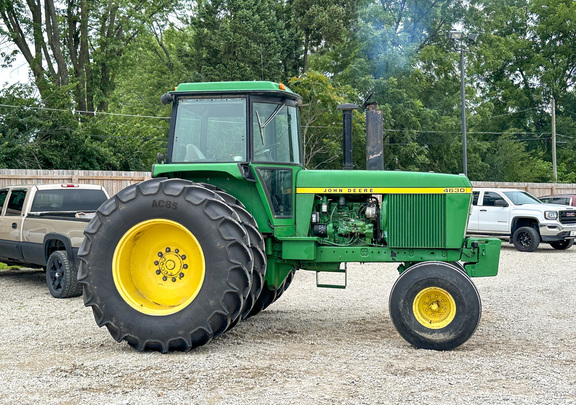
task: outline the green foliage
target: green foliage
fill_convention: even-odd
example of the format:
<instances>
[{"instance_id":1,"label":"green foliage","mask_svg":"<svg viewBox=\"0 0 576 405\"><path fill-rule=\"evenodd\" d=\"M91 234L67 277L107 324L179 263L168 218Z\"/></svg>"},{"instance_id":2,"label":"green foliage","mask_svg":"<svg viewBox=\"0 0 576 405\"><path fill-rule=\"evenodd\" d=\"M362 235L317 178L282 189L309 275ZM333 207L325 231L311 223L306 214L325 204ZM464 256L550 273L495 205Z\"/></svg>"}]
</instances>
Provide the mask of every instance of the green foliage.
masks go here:
<instances>
[{"instance_id":1,"label":"green foliage","mask_svg":"<svg viewBox=\"0 0 576 405\"><path fill-rule=\"evenodd\" d=\"M269 80L283 82L305 98L301 116L306 153L305 162L309 168L341 168L342 115L336 105L347 102L361 104L369 95L383 113L386 169L460 173L462 169L462 145L459 50L462 46L466 65L466 91L468 174L472 180L515 181L551 181L551 100L556 101L558 176L562 182L576 181L576 3L571 0L475 0L464 2L445 0L360 0L205 0L194 2L159 0L144 2L134 0L69 2L55 10L56 19L51 19L48 5L61 3L48 0L39 9L36 2L0 2L4 24L0 35L5 41L26 40L35 89L16 87L2 91L0 113L0 166L7 167L146 170L165 146L170 108L159 103L159 96L182 82L234 80ZM364 114L359 110L354 117L354 161L357 168L365 167ZM480 34L476 43L453 43L445 36L452 28ZM4 67L14 60L13 51L0 54ZM40 11L41 20L33 21L33 10ZM22 30L20 34L13 29L17 21ZM27 48L20 43L18 50L23 55ZM72 111L99 111L96 115Z\"/></svg>"},{"instance_id":2,"label":"green foliage","mask_svg":"<svg viewBox=\"0 0 576 405\"><path fill-rule=\"evenodd\" d=\"M303 105L301 109L301 121L305 160L305 166L312 169L342 168L342 112L337 110L337 106L344 103L357 102L357 97L350 86L340 87L334 86L326 76L318 72L310 71L300 77L290 80L289 85L291 89L303 97ZM362 153L356 153L353 160L356 167L365 167L365 143L358 140L366 138L362 133L364 122L363 116L355 112L353 120L354 151Z\"/></svg>"}]
</instances>

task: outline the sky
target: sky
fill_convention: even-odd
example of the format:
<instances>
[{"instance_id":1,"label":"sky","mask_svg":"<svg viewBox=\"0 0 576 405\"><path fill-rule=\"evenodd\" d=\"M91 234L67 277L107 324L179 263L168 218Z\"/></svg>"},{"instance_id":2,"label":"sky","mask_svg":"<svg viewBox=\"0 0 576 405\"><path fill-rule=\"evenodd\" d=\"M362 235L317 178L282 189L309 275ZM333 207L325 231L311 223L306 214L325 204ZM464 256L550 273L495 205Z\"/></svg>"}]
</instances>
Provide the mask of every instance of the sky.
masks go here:
<instances>
[{"instance_id":1,"label":"sky","mask_svg":"<svg viewBox=\"0 0 576 405\"><path fill-rule=\"evenodd\" d=\"M0 86L5 87L7 82L9 86L17 82L21 82L25 83L29 81L29 69L25 59L19 52L16 58L11 67L5 68L0 66ZM0 52L9 52L16 48L15 46L6 40L0 40Z\"/></svg>"}]
</instances>

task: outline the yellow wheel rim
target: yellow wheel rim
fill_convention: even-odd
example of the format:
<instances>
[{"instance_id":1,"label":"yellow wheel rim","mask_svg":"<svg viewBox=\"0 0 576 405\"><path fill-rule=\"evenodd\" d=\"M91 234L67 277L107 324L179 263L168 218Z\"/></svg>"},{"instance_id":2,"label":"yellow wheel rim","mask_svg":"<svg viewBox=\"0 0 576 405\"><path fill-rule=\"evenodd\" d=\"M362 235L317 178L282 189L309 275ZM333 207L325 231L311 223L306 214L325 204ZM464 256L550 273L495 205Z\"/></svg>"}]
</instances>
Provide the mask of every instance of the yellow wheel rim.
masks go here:
<instances>
[{"instance_id":1,"label":"yellow wheel rim","mask_svg":"<svg viewBox=\"0 0 576 405\"><path fill-rule=\"evenodd\" d=\"M456 312L456 305L452 295L442 288L434 287L430 287L424 289L418 293L413 302L413 312L418 322L424 326L431 329L440 329L445 327L451 323L455 316Z\"/></svg>"},{"instance_id":2,"label":"yellow wheel rim","mask_svg":"<svg viewBox=\"0 0 576 405\"><path fill-rule=\"evenodd\" d=\"M205 277L205 261L202 249L197 239L188 229L176 222L164 219L155 219L140 222L123 235L114 252L112 268L114 282L119 293L126 302L140 312L151 315L163 316L175 313L186 307L194 300L201 288Z\"/></svg>"}]
</instances>

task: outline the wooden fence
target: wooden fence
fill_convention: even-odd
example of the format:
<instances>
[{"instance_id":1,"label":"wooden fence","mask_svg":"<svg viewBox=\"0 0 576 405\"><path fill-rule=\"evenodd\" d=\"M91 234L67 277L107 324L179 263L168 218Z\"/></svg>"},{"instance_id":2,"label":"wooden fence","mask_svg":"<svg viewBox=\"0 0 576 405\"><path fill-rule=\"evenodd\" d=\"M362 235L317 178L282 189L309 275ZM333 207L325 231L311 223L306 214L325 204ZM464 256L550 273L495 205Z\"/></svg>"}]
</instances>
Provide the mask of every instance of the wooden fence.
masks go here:
<instances>
[{"instance_id":1,"label":"wooden fence","mask_svg":"<svg viewBox=\"0 0 576 405\"><path fill-rule=\"evenodd\" d=\"M59 170L32 170L10 169L0 169L0 189L9 185L32 184L77 183L90 184L103 185L111 196L130 185L151 178L151 172L133 172L111 171Z\"/></svg>"},{"instance_id":2,"label":"wooden fence","mask_svg":"<svg viewBox=\"0 0 576 405\"><path fill-rule=\"evenodd\" d=\"M32 170L10 169L0 169L0 188L10 185L29 184L78 183L97 184L105 187L111 195L115 194L122 189L132 184L151 178L151 172L94 171L70 170ZM474 187L481 187L512 188L524 190L536 196L541 196L551 194L576 194L576 184L552 183L523 183L501 182L486 182L474 181L472 183Z\"/></svg>"}]
</instances>

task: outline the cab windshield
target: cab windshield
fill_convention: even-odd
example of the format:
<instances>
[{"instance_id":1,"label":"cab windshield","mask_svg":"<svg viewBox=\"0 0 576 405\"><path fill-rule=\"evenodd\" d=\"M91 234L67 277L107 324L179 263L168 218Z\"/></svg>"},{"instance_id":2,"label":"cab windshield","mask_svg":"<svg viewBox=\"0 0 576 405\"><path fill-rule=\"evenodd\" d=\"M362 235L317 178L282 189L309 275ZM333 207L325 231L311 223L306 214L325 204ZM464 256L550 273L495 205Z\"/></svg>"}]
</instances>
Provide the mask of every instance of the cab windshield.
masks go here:
<instances>
[{"instance_id":1,"label":"cab windshield","mask_svg":"<svg viewBox=\"0 0 576 405\"><path fill-rule=\"evenodd\" d=\"M182 97L178 100L170 158L172 163L215 162L248 162L301 163L301 153L299 146L298 112L295 103L289 99L275 98L272 103L262 97L256 97L252 103L252 109L248 109L247 104L251 97L209 97ZM251 120L251 135L247 130ZM248 114L252 115L250 120L248 120Z\"/></svg>"},{"instance_id":2,"label":"cab windshield","mask_svg":"<svg viewBox=\"0 0 576 405\"><path fill-rule=\"evenodd\" d=\"M217 162L246 161L246 120L246 98L183 98L179 100L174 131L172 154L172 162L178 163L185 162Z\"/></svg>"}]
</instances>

